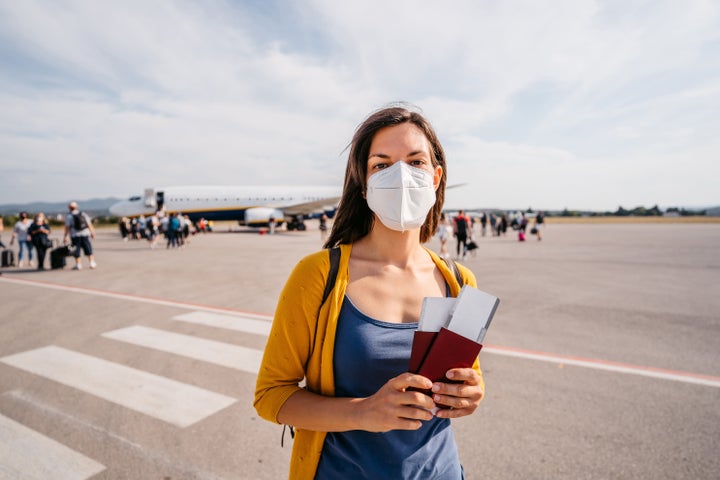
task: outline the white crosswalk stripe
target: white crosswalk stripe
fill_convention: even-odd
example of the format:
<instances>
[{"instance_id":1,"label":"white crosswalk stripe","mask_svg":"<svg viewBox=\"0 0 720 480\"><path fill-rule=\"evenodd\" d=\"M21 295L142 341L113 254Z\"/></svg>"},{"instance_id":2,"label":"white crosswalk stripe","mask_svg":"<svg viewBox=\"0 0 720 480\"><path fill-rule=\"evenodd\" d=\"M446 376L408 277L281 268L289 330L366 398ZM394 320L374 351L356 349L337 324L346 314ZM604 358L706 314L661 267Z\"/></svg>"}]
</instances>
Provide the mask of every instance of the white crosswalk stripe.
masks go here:
<instances>
[{"instance_id":1,"label":"white crosswalk stripe","mask_svg":"<svg viewBox=\"0 0 720 480\"><path fill-rule=\"evenodd\" d=\"M0 358L1 362L77 389L180 427L186 427L234 403L236 399L191 385L94 357L55 346L50 346Z\"/></svg>"},{"instance_id":2,"label":"white crosswalk stripe","mask_svg":"<svg viewBox=\"0 0 720 480\"><path fill-rule=\"evenodd\" d=\"M105 466L7 417L0 415L0 480L45 480L51 478L57 480L83 480L105 470Z\"/></svg>"},{"instance_id":3,"label":"white crosswalk stripe","mask_svg":"<svg viewBox=\"0 0 720 480\"><path fill-rule=\"evenodd\" d=\"M260 320L244 316L226 315L200 311L193 312L174 316L173 319L181 321L237 331L259 335L268 336L270 331L271 323L267 321Z\"/></svg>"},{"instance_id":4,"label":"white crosswalk stripe","mask_svg":"<svg viewBox=\"0 0 720 480\"><path fill-rule=\"evenodd\" d=\"M108 338L183 356L239 370L254 374L258 372L263 352L258 350L230 344L143 326L133 326L105 333L101 336Z\"/></svg>"}]
</instances>

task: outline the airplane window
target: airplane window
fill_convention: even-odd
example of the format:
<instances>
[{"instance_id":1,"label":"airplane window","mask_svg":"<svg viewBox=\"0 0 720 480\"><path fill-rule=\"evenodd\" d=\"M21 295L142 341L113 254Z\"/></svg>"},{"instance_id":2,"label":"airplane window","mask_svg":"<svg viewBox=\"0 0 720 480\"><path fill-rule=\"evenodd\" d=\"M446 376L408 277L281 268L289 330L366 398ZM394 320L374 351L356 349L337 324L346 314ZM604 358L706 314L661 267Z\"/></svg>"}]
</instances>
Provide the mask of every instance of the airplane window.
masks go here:
<instances>
[{"instance_id":1,"label":"airplane window","mask_svg":"<svg viewBox=\"0 0 720 480\"><path fill-rule=\"evenodd\" d=\"M137 201L141 200L141 197L139 196L133 196L129 198L129 201Z\"/></svg>"}]
</instances>

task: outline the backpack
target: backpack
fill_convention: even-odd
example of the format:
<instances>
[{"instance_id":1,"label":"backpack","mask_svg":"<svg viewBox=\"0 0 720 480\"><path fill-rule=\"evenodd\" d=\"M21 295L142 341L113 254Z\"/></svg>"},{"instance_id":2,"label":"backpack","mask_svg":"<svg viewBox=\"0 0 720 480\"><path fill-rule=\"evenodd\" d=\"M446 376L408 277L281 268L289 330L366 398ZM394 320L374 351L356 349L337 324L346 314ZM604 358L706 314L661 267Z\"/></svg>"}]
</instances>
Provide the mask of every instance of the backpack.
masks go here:
<instances>
[{"instance_id":1,"label":"backpack","mask_svg":"<svg viewBox=\"0 0 720 480\"><path fill-rule=\"evenodd\" d=\"M73 215L73 227L76 232L84 230L88 228L88 224L86 216L82 211L78 213Z\"/></svg>"}]
</instances>

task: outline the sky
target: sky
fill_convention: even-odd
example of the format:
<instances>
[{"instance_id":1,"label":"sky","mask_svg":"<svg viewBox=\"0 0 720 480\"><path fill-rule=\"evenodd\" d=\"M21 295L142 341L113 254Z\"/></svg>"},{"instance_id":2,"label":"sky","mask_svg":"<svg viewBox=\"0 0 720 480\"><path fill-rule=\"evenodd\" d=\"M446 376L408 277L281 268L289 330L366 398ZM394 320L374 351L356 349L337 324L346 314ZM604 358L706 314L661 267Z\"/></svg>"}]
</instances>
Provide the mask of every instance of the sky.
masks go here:
<instances>
[{"instance_id":1,"label":"sky","mask_svg":"<svg viewBox=\"0 0 720 480\"><path fill-rule=\"evenodd\" d=\"M447 208L510 208L608 210L641 206L719 206L720 202L720 2L713 0L388 1L222 1L0 0L0 204L132 196L149 187L176 185L342 185L352 132L372 111L397 101L412 103L433 125L446 152L449 184L466 184L446 192Z\"/></svg>"}]
</instances>

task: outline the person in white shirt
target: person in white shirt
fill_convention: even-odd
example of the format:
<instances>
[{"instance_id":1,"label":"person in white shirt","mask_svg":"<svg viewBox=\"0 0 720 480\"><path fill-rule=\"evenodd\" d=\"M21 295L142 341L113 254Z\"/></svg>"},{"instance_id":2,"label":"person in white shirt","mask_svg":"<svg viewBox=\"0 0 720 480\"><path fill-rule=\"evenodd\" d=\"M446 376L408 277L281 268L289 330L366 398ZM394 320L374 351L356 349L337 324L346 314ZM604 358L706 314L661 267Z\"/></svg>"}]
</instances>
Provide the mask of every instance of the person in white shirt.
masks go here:
<instances>
[{"instance_id":1,"label":"person in white shirt","mask_svg":"<svg viewBox=\"0 0 720 480\"><path fill-rule=\"evenodd\" d=\"M79 211L78 206L76 202L71 202L68 206L69 212L65 220L65 230L63 243L67 243L69 236L74 248L75 265L72 270L81 270L82 266L80 257L83 252L87 257L89 261L89 267L94 270L97 265L94 259L92 245L90 240L95 238L95 232L91 220L87 214Z\"/></svg>"},{"instance_id":2,"label":"person in white shirt","mask_svg":"<svg viewBox=\"0 0 720 480\"><path fill-rule=\"evenodd\" d=\"M10 245L13 245L16 239L17 239L19 245L18 262L18 267L22 266L25 250L28 254L27 267L31 266L33 259L33 248L28 233L28 229L32 223L31 219L29 217L27 212L20 212L20 218L14 226Z\"/></svg>"}]
</instances>

